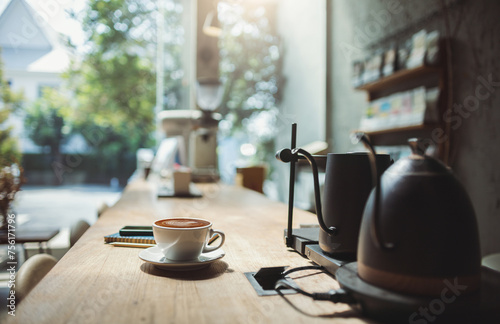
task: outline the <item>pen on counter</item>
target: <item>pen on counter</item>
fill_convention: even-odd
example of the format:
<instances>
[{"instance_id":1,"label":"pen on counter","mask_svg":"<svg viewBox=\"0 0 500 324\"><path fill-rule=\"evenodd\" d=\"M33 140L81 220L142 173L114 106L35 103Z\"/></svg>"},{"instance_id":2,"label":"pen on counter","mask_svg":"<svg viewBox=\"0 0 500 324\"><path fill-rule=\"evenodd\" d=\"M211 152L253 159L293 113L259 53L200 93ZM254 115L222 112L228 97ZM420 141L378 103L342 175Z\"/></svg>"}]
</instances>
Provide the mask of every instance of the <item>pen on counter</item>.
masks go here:
<instances>
[{"instance_id":1,"label":"pen on counter","mask_svg":"<svg viewBox=\"0 0 500 324\"><path fill-rule=\"evenodd\" d=\"M141 243L123 242L109 242L111 243L106 243L113 246L123 247L127 247L144 248L153 247L157 245L155 244Z\"/></svg>"}]
</instances>

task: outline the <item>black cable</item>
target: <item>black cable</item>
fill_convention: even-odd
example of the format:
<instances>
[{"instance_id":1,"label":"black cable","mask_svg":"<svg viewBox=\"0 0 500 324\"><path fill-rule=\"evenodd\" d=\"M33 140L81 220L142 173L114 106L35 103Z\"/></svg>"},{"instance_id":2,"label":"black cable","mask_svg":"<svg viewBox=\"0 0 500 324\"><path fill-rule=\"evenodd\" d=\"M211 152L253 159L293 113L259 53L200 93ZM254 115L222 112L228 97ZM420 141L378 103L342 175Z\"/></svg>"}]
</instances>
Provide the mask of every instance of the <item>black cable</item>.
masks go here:
<instances>
[{"instance_id":1,"label":"black cable","mask_svg":"<svg viewBox=\"0 0 500 324\"><path fill-rule=\"evenodd\" d=\"M289 269L285 271L282 273L282 277L285 277L291 273L299 271L308 270L324 270L324 267L319 265L315 265L311 266L305 266L294 268Z\"/></svg>"},{"instance_id":2,"label":"black cable","mask_svg":"<svg viewBox=\"0 0 500 324\"><path fill-rule=\"evenodd\" d=\"M302 289L289 281L285 279L281 279L276 282L275 289L278 291L283 288L288 288L296 291L299 293L309 297L313 299L313 300L317 300L330 301L334 303L339 303L354 304L358 302L348 293L343 289L331 290L327 292L319 293L310 293Z\"/></svg>"},{"instance_id":3,"label":"black cable","mask_svg":"<svg viewBox=\"0 0 500 324\"><path fill-rule=\"evenodd\" d=\"M275 289L279 292L280 289L287 288L294 290L299 293L309 297L315 300L323 300L330 301L336 303L342 303L353 304L358 302L354 298L343 289L331 290L327 292L317 293L310 293L304 290L299 287L294 283L284 278L291 273L299 271L308 270L324 270L324 267L319 265L314 265L312 266L305 266L289 269L282 273L282 279L279 279L275 284Z\"/></svg>"},{"instance_id":4,"label":"black cable","mask_svg":"<svg viewBox=\"0 0 500 324\"><path fill-rule=\"evenodd\" d=\"M287 298L285 294L279 290L277 290L278 294L282 297L284 301L297 311L306 316L317 318L351 318L355 316L358 316L357 313L352 310L342 311L341 312L335 311L333 313L319 314L315 314L309 313L298 307L294 304Z\"/></svg>"},{"instance_id":5,"label":"black cable","mask_svg":"<svg viewBox=\"0 0 500 324\"><path fill-rule=\"evenodd\" d=\"M312 298L313 298L313 294L307 292L303 290L302 289L286 279L279 279L275 284L275 289L278 291L283 288L288 288L294 290L299 293L309 297Z\"/></svg>"},{"instance_id":6,"label":"black cable","mask_svg":"<svg viewBox=\"0 0 500 324\"><path fill-rule=\"evenodd\" d=\"M301 309L294 304L288 299L286 297L280 290L277 290L278 294L282 297L284 301L297 311L306 316L313 317L326 318L343 317L342 314L337 313L325 314L312 314L305 311Z\"/></svg>"},{"instance_id":7,"label":"black cable","mask_svg":"<svg viewBox=\"0 0 500 324\"><path fill-rule=\"evenodd\" d=\"M300 288L293 282L286 280L285 276L293 272L305 270L324 270L324 266L315 265L311 266L305 266L289 269L282 273L282 279L279 279L275 284L275 290L289 305L297 311L307 316L324 318L343 317L350 315L336 312L331 314L311 314L301 309L292 303L291 301L287 299L281 290L285 288L291 289L314 300L321 300L330 301L336 303L357 304L357 301L345 291L342 289L334 290L324 293L310 293Z\"/></svg>"}]
</instances>

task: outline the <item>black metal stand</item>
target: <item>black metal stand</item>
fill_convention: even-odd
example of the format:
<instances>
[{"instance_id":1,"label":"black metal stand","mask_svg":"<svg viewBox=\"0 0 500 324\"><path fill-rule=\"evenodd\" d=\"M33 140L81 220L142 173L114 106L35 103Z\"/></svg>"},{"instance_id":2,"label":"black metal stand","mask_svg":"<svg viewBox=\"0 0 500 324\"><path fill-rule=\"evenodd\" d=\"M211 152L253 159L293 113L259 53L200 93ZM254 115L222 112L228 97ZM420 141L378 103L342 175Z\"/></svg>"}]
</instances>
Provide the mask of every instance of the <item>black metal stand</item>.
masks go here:
<instances>
[{"instance_id":1,"label":"black metal stand","mask_svg":"<svg viewBox=\"0 0 500 324\"><path fill-rule=\"evenodd\" d=\"M292 231L294 199L295 174L295 165L296 161L292 160L290 163L290 174L289 189L288 220L287 233L286 231L285 242L287 247L293 247L293 236ZM291 150L296 149L296 142L297 124L293 122L292 126L291 141Z\"/></svg>"}]
</instances>

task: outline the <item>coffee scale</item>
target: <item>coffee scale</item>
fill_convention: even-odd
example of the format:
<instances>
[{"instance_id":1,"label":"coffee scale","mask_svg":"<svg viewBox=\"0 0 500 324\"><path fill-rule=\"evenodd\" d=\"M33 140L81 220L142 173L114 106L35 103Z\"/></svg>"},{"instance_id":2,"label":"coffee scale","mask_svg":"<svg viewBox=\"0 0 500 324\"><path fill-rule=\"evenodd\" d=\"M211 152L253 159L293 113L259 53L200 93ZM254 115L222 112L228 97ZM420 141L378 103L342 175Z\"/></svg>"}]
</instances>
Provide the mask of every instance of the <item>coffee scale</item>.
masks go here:
<instances>
[{"instance_id":1,"label":"coffee scale","mask_svg":"<svg viewBox=\"0 0 500 324\"><path fill-rule=\"evenodd\" d=\"M359 306L362 315L384 322L405 323L439 323L443 322L464 323L476 322L489 323L500 323L498 303L500 296L500 281L497 275L486 271L477 261L479 253L479 244L474 233L475 227L469 228L470 238L462 237L465 242L463 265L457 264L452 267L458 274L451 280L441 280L435 285L439 290L422 294L418 291L420 283L425 287L428 283L425 279L410 288L409 292L403 292L396 288L387 288L384 282L379 284L370 277L360 277L362 264L371 258L366 254L368 241L374 242L374 248L396 256L406 249L406 242L389 240L388 230L383 231L381 216L386 217L387 209L380 209L380 201L386 203L387 197L381 189L381 177L377 170L379 163L373 147L366 136L358 134L358 138L370 150L372 178L375 189L371 192L364 213L360 233L360 247L356 253L339 253L333 254L325 252L328 248L321 245L321 232L334 236L341 230L325 223L321 214L321 201L316 193L316 208L320 228L292 228L293 218L293 203L295 179L295 165L299 159L306 159L311 165L315 181L315 189L318 194L319 188L317 177L318 172L314 157L303 150L296 148L296 124L292 124L292 132L291 147L277 152L277 159L290 164L290 178L288 224L284 234L286 246L294 250L310 260L335 277L342 289L319 293L307 293L287 278L277 279L274 288L278 291L283 289L295 291L306 295L316 300L326 300ZM477 271L477 287L473 287L472 281L466 285L462 284L471 276L461 276L461 269ZM437 265L423 263L414 270L420 271L430 267L432 271L441 271L432 267ZM420 154L414 159L427 159L417 151L419 142L414 142L415 154ZM398 273L389 273L389 279L398 282ZM450 259L447 253L439 253L437 258ZM425 160L423 164L428 162L433 166L434 160ZM438 253L441 247L444 243L436 246ZM397 170L404 162L398 162ZM421 163L414 163L418 169ZM469 210L467 204L462 209ZM459 225L453 230L461 230ZM273 272L268 267L265 272ZM382 185L387 186L386 178ZM404 280L400 286L406 286ZM450 266L445 263L443 267ZM419 254L414 259L419 259Z\"/></svg>"}]
</instances>

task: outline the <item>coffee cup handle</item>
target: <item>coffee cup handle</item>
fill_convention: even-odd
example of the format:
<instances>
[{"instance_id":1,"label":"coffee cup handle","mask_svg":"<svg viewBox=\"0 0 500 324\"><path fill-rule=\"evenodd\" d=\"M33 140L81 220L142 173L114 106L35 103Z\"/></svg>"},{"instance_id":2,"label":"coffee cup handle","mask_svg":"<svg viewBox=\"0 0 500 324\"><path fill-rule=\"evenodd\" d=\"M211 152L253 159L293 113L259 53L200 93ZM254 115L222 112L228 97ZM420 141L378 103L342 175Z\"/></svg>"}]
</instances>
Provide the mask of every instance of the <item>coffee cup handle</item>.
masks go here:
<instances>
[{"instance_id":1,"label":"coffee cup handle","mask_svg":"<svg viewBox=\"0 0 500 324\"><path fill-rule=\"evenodd\" d=\"M213 246L205 245L203 249L203 253L210 252L215 250L219 248L224 244L225 240L225 236L224 232L216 230L210 229L209 236L211 238L215 235L216 235L220 236L221 240L221 241L218 246Z\"/></svg>"}]
</instances>

